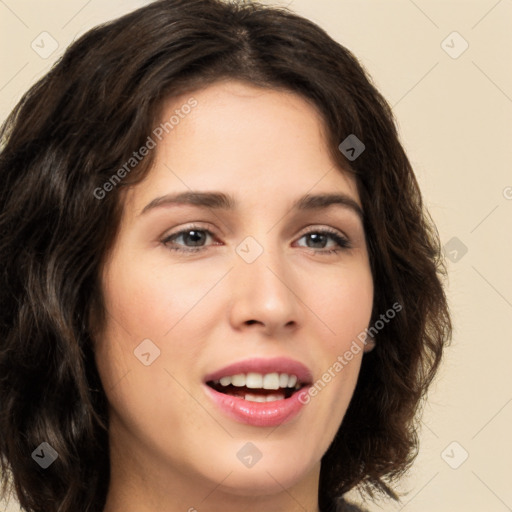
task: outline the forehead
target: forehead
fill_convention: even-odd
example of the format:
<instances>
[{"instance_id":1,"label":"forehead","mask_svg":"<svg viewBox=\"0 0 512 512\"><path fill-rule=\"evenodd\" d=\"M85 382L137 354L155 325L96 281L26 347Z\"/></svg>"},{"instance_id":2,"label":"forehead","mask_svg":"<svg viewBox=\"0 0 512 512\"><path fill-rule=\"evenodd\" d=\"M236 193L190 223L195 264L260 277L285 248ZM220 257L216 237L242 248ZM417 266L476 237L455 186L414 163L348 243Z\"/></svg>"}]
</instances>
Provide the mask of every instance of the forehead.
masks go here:
<instances>
[{"instance_id":1,"label":"forehead","mask_svg":"<svg viewBox=\"0 0 512 512\"><path fill-rule=\"evenodd\" d=\"M162 127L167 127L157 144L154 164L145 180L135 188L138 210L142 202L169 191L204 190L226 190L246 201L256 196L278 201L286 196L297 197L309 193L341 191L350 194L358 202L357 187L353 176L340 168L332 159L329 151L323 119L315 107L305 99L292 92L262 88L236 81L223 81L168 101L164 106L160 121ZM196 105L191 109L182 107L192 102Z\"/></svg>"}]
</instances>

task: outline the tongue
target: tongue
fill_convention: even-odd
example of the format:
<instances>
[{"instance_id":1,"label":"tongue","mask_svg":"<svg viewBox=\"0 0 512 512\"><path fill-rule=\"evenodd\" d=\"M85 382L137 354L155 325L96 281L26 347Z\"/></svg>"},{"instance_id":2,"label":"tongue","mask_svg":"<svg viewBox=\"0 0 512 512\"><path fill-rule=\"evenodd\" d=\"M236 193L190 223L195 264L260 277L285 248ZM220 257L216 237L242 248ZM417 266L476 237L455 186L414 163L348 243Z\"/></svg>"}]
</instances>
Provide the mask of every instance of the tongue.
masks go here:
<instances>
[{"instance_id":1,"label":"tongue","mask_svg":"<svg viewBox=\"0 0 512 512\"><path fill-rule=\"evenodd\" d=\"M240 397L244 398L247 393L249 394L261 396L267 396L270 394L277 394L283 392L280 390L269 390L261 388L247 388L246 386L236 387L231 385L224 388L223 391L227 394L233 396Z\"/></svg>"}]
</instances>

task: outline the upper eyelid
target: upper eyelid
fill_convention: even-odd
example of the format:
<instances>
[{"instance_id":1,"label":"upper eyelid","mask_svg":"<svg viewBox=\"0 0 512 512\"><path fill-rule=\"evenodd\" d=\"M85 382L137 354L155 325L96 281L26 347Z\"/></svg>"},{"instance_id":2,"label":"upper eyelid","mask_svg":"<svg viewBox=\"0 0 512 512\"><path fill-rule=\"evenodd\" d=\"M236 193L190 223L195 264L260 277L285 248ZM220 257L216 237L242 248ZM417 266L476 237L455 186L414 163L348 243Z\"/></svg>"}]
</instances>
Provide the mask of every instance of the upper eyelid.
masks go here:
<instances>
[{"instance_id":1,"label":"upper eyelid","mask_svg":"<svg viewBox=\"0 0 512 512\"><path fill-rule=\"evenodd\" d=\"M218 236L214 233L216 232L210 228L192 224L192 225L181 228L176 231L164 234L161 238L164 240L166 240L172 237L186 233L188 231L194 230L207 232L214 237Z\"/></svg>"}]
</instances>

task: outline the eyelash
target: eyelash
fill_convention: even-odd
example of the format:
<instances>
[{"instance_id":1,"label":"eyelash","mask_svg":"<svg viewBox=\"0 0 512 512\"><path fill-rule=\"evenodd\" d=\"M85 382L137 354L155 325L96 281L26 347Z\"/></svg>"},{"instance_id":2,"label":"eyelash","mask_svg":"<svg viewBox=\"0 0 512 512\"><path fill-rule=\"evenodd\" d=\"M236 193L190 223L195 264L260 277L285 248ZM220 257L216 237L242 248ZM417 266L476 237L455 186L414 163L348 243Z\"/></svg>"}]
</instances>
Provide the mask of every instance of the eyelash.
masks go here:
<instances>
[{"instance_id":1,"label":"eyelash","mask_svg":"<svg viewBox=\"0 0 512 512\"><path fill-rule=\"evenodd\" d=\"M338 248L332 249L322 249L306 248L317 253L327 255L332 255L336 254L342 250L350 249L351 245L348 239L342 236L336 231L326 228L314 229L302 234L300 239L308 235L314 234L327 235L337 244ZM166 247L171 250L183 253L196 253L207 249L209 246L203 246L188 248L173 246L169 245L173 240L192 231L198 231L206 233L214 239L214 234L209 230L193 225L165 237L161 242Z\"/></svg>"}]
</instances>

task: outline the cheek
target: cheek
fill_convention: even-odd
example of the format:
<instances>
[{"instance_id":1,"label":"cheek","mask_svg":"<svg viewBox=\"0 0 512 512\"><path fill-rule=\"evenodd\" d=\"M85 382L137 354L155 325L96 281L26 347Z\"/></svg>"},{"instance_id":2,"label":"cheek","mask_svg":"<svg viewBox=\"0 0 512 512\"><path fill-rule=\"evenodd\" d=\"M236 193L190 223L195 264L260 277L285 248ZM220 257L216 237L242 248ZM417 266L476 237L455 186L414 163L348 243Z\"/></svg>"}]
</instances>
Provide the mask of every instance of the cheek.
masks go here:
<instances>
[{"instance_id":1,"label":"cheek","mask_svg":"<svg viewBox=\"0 0 512 512\"><path fill-rule=\"evenodd\" d=\"M103 274L103 286L107 318L107 325L96 348L97 363L105 387L111 387L122 380L124 388L128 381L141 379L151 384L154 389L163 389L162 384L168 385L171 378L163 369L175 374L178 360L182 368L194 368L194 363L207 344L212 321L219 317L216 302L209 293L221 279L226 270L198 272L196 267L177 266L169 265L167 261L155 260L146 261L128 255L126 250L122 258L118 257ZM149 351L159 355L149 367L143 366L137 356L147 344L150 339L156 348L149 344ZM164 382L156 382L162 373ZM130 379L124 378L129 373Z\"/></svg>"},{"instance_id":2,"label":"cheek","mask_svg":"<svg viewBox=\"0 0 512 512\"><path fill-rule=\"evenodd\" d=\"M318 377L311 392L311 399L316 401L318 414L326 417L326 424L325 436L326 442L334 435L339 426L347 408L356 385L364 352L360 335L368 327L371 317L373 302L373 279L368 265L362 264L344 268L328 279L317 281L323 285L315 288L315 293L310 293L309 298L314 306L316 315L324 326L317 353L319 363L317 367Z\"/></svg>"},{"instance_id":3,"label":"cheek","mask_svg":"<svg viewBox=\"0 0 512 512\"><path fill-rule=\"evenodd\" d=\"M370 269L367 265L359 265L343 271L325 280L322 288L317 288L311 298L315 306L315 312L328 329L328 333L324 338L327 350L332 354L345 350L358 335L367 328L370 321L373 304L373 281Z\"/></svg>"},{"instance_id":4,"label":"cheek","mask_svg":"<svg viewBox=\"0 0 512 512\"><path fill-rule=\"evenodd\" d=\"M177 432L185 425L190 425L185 415L195 413L195 409L190 410L190 396L180 384L183 380L183 375L176 371L176 361L180 361L180 368L193 368L194 362L203 348L204 337L199 330L203 328L197 320L197 315L204 314L201 299L212 285L213 278L200 280L195 273L190 275L167 269L167 275L162 269L127 261L118 261L104 274L103 287L106 307L108 311L106 328L98 342L95 354L97 367L111 408L123 424L142 438L149 433L156 435L167 429ZM145 366L142 354L148 352L151 363ZM145 346L144 352L138 349ZM155 354L159 355L153 360Z\"/></svg>"},{"instance_id":5,"label":"cheek","mask_svg":"<svg viewBox=\"0 0 512 512\"><path fill-rule=\"evenodd\" d=\"M194 313L195 308L205 297L209 291L222 276L222 272L198 272L192 268L180 267L171 265L162 257L154 260L144 261L128 259L119 262L104 277L105 303L117 322L129 332L131 336L137 338L154 337L158 339L165 337L185 318Z\"/></svg>"}]
</instances>

